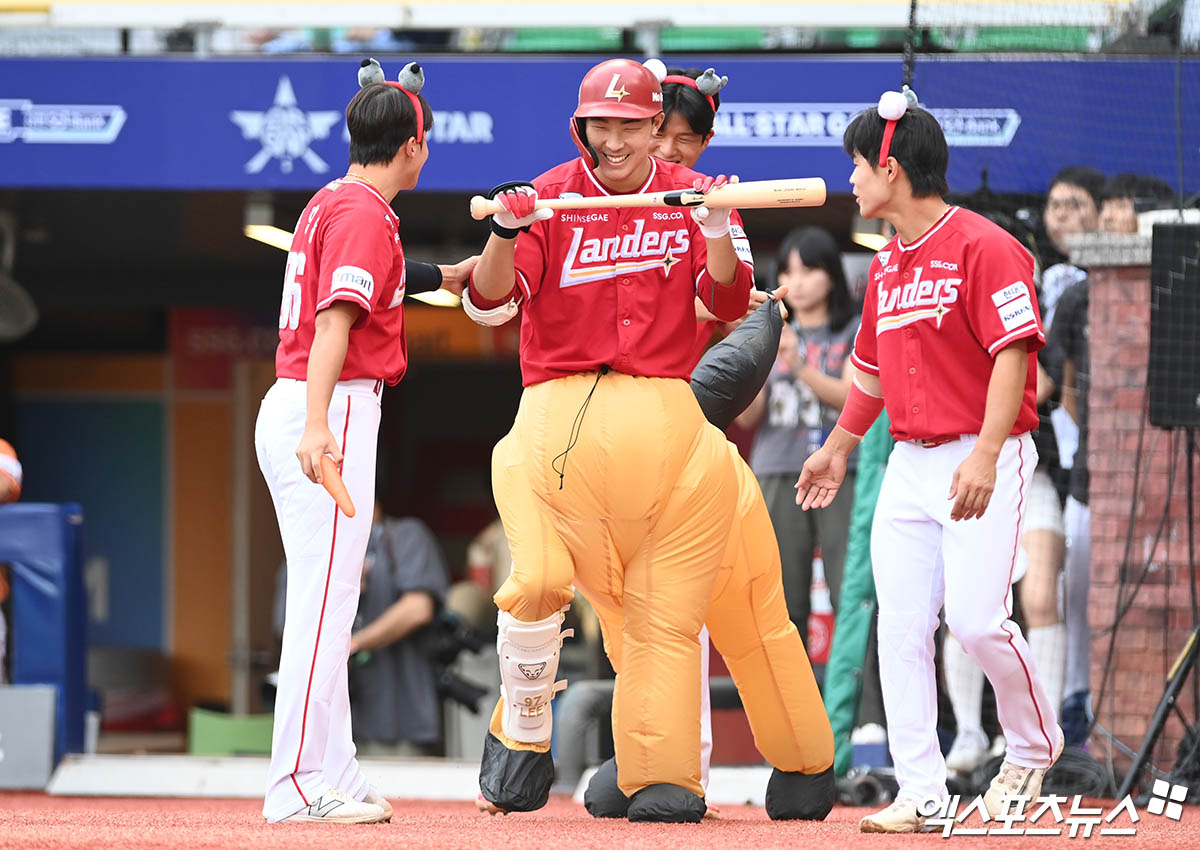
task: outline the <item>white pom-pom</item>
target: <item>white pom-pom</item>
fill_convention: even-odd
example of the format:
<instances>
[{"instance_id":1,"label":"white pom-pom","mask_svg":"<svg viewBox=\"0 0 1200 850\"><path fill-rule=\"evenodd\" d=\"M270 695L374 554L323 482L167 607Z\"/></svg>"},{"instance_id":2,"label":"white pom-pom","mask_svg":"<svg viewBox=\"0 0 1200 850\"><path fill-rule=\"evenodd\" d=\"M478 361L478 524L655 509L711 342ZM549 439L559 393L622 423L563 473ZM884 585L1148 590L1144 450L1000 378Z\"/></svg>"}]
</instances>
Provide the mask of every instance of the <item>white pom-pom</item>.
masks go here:
<instances>
[{"instance_id":1,"label":"white pom-pom","mask_svg":"<svg viewBox=\"0 0 1200 850\"><path fill-rule=\"evenodd\" d=\"M650 70L657 80L661 83L667 75L667 69L664 63L659 58L651 58L643 63L644 67Z\"/></svg>"},{"instance_id":2,"label":"white pom-pom","mask_svg":"<svg viewBox=\"0 0 1200 850\"><path fill-rule=\"evenodd\" d=\"M878 106L878 113L886 120L899 120L904 114L909 106L907 100L902 92L888 91L881 95Z\"/></svg>"}]
</instances>

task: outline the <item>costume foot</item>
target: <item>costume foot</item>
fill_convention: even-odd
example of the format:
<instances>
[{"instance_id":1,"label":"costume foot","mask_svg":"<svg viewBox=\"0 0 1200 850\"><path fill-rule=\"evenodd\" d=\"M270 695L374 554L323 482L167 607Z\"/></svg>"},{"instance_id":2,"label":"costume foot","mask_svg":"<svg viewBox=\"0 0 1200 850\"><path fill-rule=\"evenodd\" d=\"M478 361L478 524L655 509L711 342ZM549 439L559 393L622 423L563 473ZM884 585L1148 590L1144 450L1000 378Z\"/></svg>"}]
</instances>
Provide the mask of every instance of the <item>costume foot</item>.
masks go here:
<instances>
[{"instance_id":1,"label":"costume foot","mask_svg":"<svg viewBox=\"0 0 1200 850\"><path fill-rule=\"evenodd\" d=\"M767 787L765 804L768 815L773 820L824 820L831 810L836 800L836 782L832 766L824 771L814 774L781 771L777 767L773 771Z\"/></svg>"},{"instance_id":2,"label":"costume foot","mask_svg":"<svg viewBox=\"0 0 1200 850\"><path fill-rule=\"evenodd\" d=\"M595 818L625 818L628 814L630 800L621 791L618 784L617 766L614 758L610 758L601 765L589 781L584 797L585 808Z\"/></svg>"},{"instance_id":3,"label":"costume foot","mask_svg":"<svg viewBox=\"0 0 1200 850\"><path fill-rule=\"evenodd\" d=\"M627 817L632 822L681 823L697 823L702 820L706 807L704 799L689 790L678 786L664 783L647 786L633 795L630 799Z\"/></svg>"}]
</instances>

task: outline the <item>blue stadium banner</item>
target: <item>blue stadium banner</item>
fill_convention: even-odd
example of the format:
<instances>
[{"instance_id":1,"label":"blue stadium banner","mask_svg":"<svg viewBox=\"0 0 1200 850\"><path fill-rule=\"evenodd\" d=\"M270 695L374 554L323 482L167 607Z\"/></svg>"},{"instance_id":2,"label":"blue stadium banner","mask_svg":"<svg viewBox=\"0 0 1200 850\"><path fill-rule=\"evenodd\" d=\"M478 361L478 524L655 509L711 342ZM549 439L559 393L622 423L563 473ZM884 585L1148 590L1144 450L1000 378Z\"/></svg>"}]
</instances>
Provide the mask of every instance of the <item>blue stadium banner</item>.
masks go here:
<instances>
[{"instance_id":1,"label":"blue stadium banner","mask_svg":"<svg viewBox=\"0 0 1200 850\"><path fill-rule=\"evenodd\" d=\"M157 58L0 59L0 187L193 189L197 190L310 189L344 172L348 149L343 110L357 88L355 57L323 57L290 60ZM951 145L950 187L963 192L978 187L983 171L995 191L1044 192L1053 173L1065 165L1089 164L1109 174L1127 171L1153 174L1176 185L1182 160L1187 192L1199 190L1200 120L1188 109L1176 133L1176 63L1172 60L1079 57L1034 60L920 57L913 88L944 125ZM703 170L754 179L820 175L834 192L848 191L849 163L841 149L841 134L851 117L900 81L899 58L724 56L672 60L702 67L713 65L730 77ZM436 112L431 154L419 185L433 191L477 191L506 180L529 178L576 154L567 132L580 78L596 59L575 57L417 57L427 69L427 97ZM1200 103L1200 59L1181 63L1180 103ZM411 57L379 57L390 77Z\"/></svg>"}]
</instances>

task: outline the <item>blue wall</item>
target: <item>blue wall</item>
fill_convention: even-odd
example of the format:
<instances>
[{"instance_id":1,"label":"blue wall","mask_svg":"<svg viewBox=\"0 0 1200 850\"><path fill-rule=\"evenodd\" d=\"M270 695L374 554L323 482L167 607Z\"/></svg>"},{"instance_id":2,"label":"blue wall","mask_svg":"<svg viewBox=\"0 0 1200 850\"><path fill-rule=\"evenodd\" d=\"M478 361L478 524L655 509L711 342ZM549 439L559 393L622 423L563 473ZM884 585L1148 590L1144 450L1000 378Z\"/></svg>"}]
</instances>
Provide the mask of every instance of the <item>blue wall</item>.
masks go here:
<instances>
[{"instance_id":1,"label":"blue wall","mask_svg":"<svg viewBox=\"0 0 1200 850\"><path fill-rule=\"evenodd\" d=\"M19 448L25 473L22 500L29 502L79 502L84 516L84 560L102 556L108 563L108 620L88 623L91 644L158 649L163 647L164 539L164 406L157 401L23 401L17 403L14 442Z\"/></svg>"},{"instance_id":2,"label":"blue wall","mask_svg":"<svg viewBox=\"0 0 1200 850\"><path fill-rule=\"evenodd\" d=\"M96 187L202 189L311 189L344 172L347 155L343 109L356 90L357 60L347 56L284 60L121 58L61 60L0 59L0 187ZM983 168L997 191L1042 192L1060 166L1088 163L1110 174L1136 170L1178 183L1174 61L1070 56L1054 60L918 58L914 88L951 132L951 187L962 192L976 188ZM839 144L846 118L900 83L899 57L720 57L671 60L717 69L730 77L719 119L720 132L702 164L711 172L737 173L745 180L800 176L823 176L833 191L847 191L848 164ZM595 58L492 58L426 57L427 95L437 114L431 156L420 183L425 190L478 191L509 179L529 178L576 154L566 131L580 79ZM1182 145L1187 190L1200 189L1197 154L1200 149L1200 58L1181 63ZM392 78L409 57L381 57Z\"/></svg>"}]
</instances>

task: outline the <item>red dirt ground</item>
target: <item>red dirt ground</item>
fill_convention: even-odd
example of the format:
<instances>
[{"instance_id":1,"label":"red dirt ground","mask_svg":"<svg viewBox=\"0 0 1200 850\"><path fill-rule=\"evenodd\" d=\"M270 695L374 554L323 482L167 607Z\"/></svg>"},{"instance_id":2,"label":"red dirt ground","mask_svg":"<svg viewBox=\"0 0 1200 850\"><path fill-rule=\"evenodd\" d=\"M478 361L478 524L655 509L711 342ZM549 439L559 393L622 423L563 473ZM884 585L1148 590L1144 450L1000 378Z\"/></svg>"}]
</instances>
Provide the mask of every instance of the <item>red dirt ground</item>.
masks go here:
<instances>
[{"instance_id":1,"label":"red dirt ground","mask_svg":"<svg viewBox=\"0 0 1200 850\"><path fill-rule=\"evenodd\" d=\"M1162 850L1200 847L1200 808L1187 808L1180 823L1141 811L1136 836L1076 838L1019 836L883 836L859 834L856 821L868 810L838 807L824 823L775 823L768 820L762 808L723 806L721 820L708 820L698 825L654 825L595 820L569 799L553 799L541 812L492 818L479 814L472 803L394 800L395 816L390 824L363 826L304 824L269 825L262 821L257 800L89 798L52 797L44 794L0 793L0 849L38 850L52 848L115 848L119 850L184 850L248 848L255 850L379 850L383 848L429 848L433 850L606 850L613 847L646 850L828 850L845 847L933 846L947 840L959 847L977 848L1002 846L1032 848L1074 845ZM1113 826L1129 826L1123 815Z\"/></svg>"}]
</instances>

